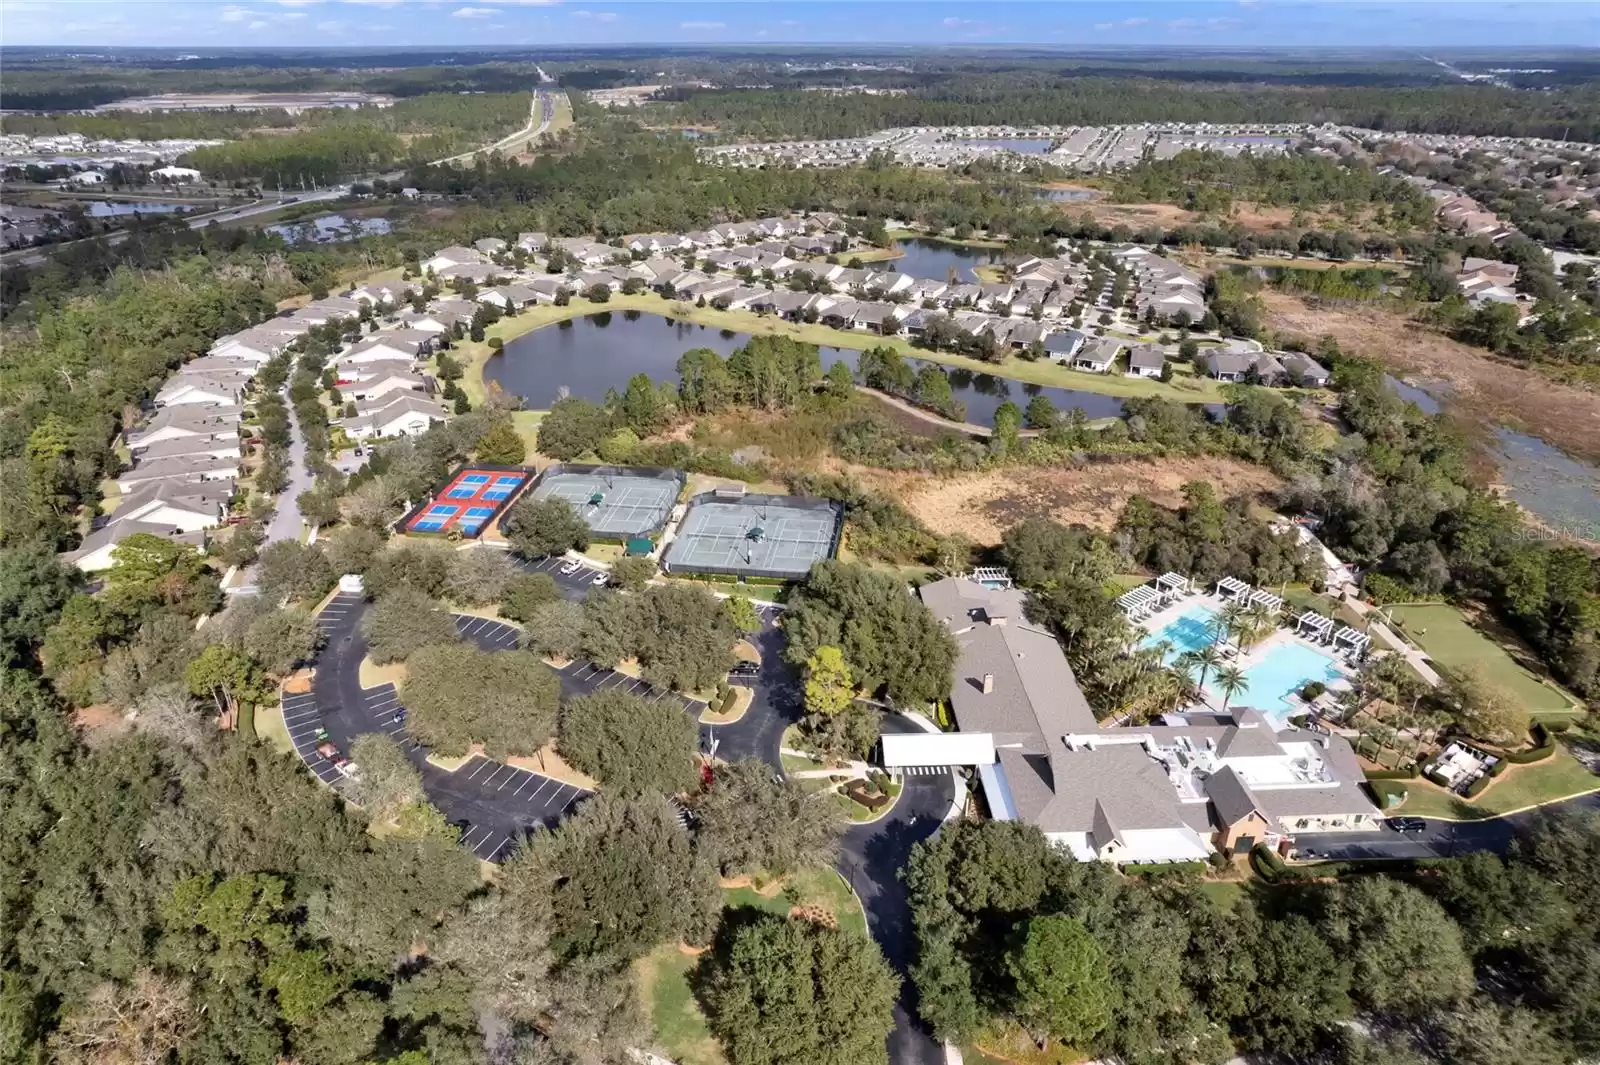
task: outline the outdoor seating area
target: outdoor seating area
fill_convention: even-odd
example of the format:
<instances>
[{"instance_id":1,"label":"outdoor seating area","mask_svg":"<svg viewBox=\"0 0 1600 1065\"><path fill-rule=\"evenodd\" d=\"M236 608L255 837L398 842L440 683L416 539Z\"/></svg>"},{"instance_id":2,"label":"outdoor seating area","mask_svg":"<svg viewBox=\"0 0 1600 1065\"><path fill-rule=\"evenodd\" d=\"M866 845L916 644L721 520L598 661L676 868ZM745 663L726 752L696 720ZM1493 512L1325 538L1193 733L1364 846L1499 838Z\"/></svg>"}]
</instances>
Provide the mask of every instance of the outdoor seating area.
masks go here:
<instances>
[{"instance_id":1,"label":"outdoor seating area","mask_svg":"<svg viewBox=\"0 0 1600 1065\"><path fill-rule=\"evenodd\" d=\"M1370 635L1346 625L1335 626L1335 621L1308 609L1295 620L1295 634L1322 646L1350 665L1357 665L1366 658L1371 646Z\"/></svg>"},{"instance_id":2,"label":"outdoor seating area","mask_svg":"<svg viewBox=\"0 0 1600 1065\"><path fill-rule=\"evenodd\" d=\"M1463 792L1476 780L1492 771L1499 759L1468 747L1458 742L1450 742L1425 768L1426 775L1442 786L1456 792Z\"/></svg>"}]
</instances>

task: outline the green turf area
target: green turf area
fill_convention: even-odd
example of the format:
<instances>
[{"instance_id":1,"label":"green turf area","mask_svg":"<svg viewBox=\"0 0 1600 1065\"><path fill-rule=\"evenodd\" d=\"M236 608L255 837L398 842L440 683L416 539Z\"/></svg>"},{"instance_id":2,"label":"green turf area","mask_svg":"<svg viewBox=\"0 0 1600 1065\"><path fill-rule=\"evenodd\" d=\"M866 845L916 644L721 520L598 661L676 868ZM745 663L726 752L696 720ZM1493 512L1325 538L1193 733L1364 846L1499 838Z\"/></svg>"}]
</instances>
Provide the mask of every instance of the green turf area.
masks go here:
<instances>
[{"instance_id":1,"label":"green turf area","mask_svg":"<svg viewBox=\"0 0 1600 1065\"><path fill-rule=\"evenodd\" d=\"M700 959L682 953L673 943L658 948L635 964L635 984L639 998L654 1027L657 1047L679 1065L726 1065L726 1059L710 1031L692 990L692 974ZM747 887L723 889L725 908L750 907L786 916L795 905L815 906L836 915L840 928L863 936L867 934L865 916L858 900L837 873L830 869L813 869L796 874L785 882L784 888L769 896Z\"/></svg>"},{"instance_id":2,"label":"green turf area","mask_svg":"<svg viewBox=\"0 0 1600 1065\"><path fill-rule=\"evenodd\" d=\"M1392 616L1408 637L1439 665L1458 669L1475 663L1484 668L1490 680L1510 690L1534 713L1573 710L1574 702L1553 685L1545 682L1518 664L1506 649L1482 632L1472 627L1458 609L1445 604L1399 605L1392 608Z\"/></svg>"},{"instance_id":3,"label":"green turf area","mask_svg":"<svg viewBox=\"0 0 1600 1065\"><path fill-rule=\"evenodd\" d=\"M1199 892L1207 898L1222 912L1231 912L1244 895L1245 887L1241 881L1209 881L1199 884Z\"/></svg>"}]
</instances>

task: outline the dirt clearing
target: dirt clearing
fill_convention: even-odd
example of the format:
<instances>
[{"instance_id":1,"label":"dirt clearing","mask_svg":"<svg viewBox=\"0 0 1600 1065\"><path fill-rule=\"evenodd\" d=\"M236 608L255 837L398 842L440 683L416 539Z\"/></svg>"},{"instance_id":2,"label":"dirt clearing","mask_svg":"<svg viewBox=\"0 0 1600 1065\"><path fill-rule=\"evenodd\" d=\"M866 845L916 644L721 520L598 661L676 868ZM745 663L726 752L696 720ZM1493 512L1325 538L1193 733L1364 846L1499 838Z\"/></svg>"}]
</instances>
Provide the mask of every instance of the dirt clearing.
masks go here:
<instances>
[{"instance_id":1,"label":"dirt clearing","mask_svg":"<svg viewBox=\"0 0 1600 1065\"><path fill-rule=\"evenodd\" d=\"M1102 530L1111 529L1130 495L1141 494L1169 508L1181 504L1181 485L1196 480L1208 481L1224 496L1254 493L1278 487L1281 480L1264 468L1224 457L1187 457L1160 459L1126 459L1069 469L1009 468L967 477L897 476L857 469L856 475L889 491L938 534L959 533L980 544L998 544L1005 530L1029 517L1047 517L1065 524L1078 523Z\"/></svg>"},{"instance_id":2,"label":"dirt clearing","mask_svg":"<svg viewBox=\"0 0 1600 1065\"><path fill-rule=\"evenodd\" d=\"M1447 404L1462 417L1469 431L1499 424L1530 433L1571 455L1600 462L1600 394L1555 382L1538 373L1432 332L1395 312L1368 308L1312 307L1300 298L1267 289L1259 293L1266 312L1263 322L1277 334L1305 337L1334 336L1344 350L1380 359L1396 373L1446 381L1452 389Z\"/></svg>"}]
</instances>

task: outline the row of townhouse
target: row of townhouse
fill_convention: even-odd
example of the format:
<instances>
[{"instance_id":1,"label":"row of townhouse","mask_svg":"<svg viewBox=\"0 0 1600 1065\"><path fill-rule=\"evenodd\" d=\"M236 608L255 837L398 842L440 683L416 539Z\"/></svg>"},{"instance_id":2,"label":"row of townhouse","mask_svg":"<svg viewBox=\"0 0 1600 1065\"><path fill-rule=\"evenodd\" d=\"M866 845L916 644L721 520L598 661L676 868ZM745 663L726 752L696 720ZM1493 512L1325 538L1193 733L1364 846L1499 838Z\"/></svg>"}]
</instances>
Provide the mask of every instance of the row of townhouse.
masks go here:
<instances>
[{"instance_id":1,"label":"row of townhouse","mask_svg":"<svg viewBox=\"0 0 1600 1065\"><path fill-rule=\"evenodd\" d=\"M208 352L186 363L157 391L152 410L125 436L131 462L115 480L121 497L115 509L64 559L87 573L110 568L115 548L134 533L149 533L204 547L208 532L226 522L248 444L242 420L245 393L264 364L315 327L337 320L357 321L365 305L395 307L410 295L409 285L363 287L346 295L317 300L293 312L216 339ZM331 361L343 396L356 410L338 422L354 440L415 434L447 417L443 407L429 397L431 382L417 366L430 355L439 334L471 318L473 306L463 301L439 301L424 313L406 310L343 348Z\"/></svg>"},{"instance_id":2,"label":"row of townhouse","mask_svg":"<svg viewBox=\"0 0 1600 1065\"><path fill-rule=\"evenodd\" d=\"M1131 246L1113 251L1112 256L1129 270L1138 286L1135 298L1138 317L1145 318L1152 315L1159 320L1199 323L1208 311L1204 300L1205 282L1202 276L1182 264L1141 247Z\"/></svg>"}]
</instances>

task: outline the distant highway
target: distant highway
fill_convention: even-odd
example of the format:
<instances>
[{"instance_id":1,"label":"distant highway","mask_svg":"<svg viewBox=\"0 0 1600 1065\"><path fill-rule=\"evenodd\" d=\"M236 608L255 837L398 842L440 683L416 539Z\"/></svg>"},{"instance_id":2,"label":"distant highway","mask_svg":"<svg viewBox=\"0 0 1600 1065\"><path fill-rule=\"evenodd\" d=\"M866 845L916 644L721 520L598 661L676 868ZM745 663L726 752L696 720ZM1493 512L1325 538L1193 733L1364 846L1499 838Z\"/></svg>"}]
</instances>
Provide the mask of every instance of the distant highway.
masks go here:
<instances>
[{"instance_id":1,"label":"distant highway","mask_svg":"<svg viewBox=\"0 0 1600 1065\"><path fill-rule=\"evenodd\" d=\"M454 156L434 161L428 165L440 165L473 158L483 152L502 151L537 138L546 132L555 116L556 106L554 96L545 88L537 88L534 95L527 124L516 132L490 145ZM0 264L8 266L35 265L45 261L55 250L94 240L103 240L109 244L118 244L128 237L127 230L115 230L109 233L31 248L23 248L0 254ZM229 222L273 211L289 204L289 200L263 198L250 204L189 216L186 221L190 229L201 229L216 223ZM350 183L292 196L293 203L318 202L342 198L350 194ZM383 176L389 181L403 177L403 171ZM551 80L541 70L540 77L545 83Z\"/></svg>"}]
</instances>

